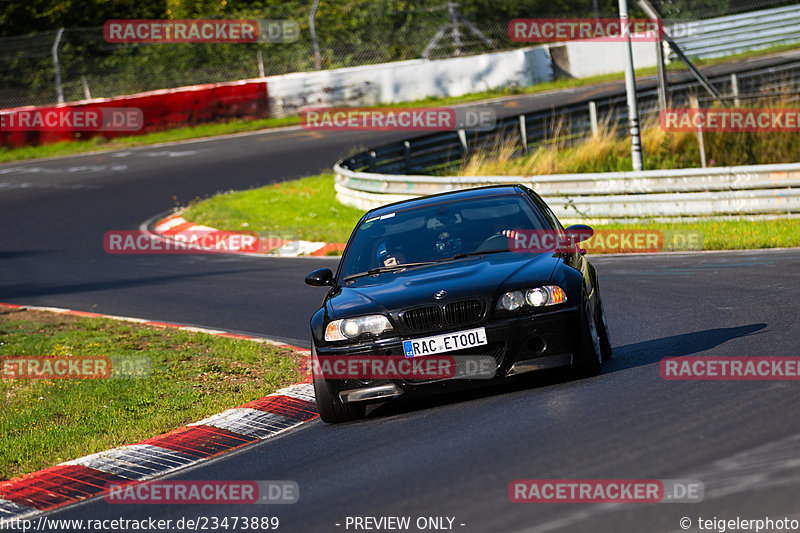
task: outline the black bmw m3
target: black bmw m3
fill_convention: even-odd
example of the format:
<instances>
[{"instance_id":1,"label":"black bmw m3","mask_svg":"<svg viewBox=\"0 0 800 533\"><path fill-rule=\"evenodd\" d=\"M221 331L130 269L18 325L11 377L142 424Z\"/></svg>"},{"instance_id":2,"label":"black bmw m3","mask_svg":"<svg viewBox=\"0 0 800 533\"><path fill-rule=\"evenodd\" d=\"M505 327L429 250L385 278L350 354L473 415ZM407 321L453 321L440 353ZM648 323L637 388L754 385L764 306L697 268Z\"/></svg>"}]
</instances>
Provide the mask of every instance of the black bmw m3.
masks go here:
<instances>
[{"instance_id":1,"label":"black bmw m3","mask_svg":"<svg viewBox=\"0 0 800 533\"><path fill-rule=\"evenodd\" d=\"M498 382L525 373L556 367L570 367L583 376L600 373L602 362L611 358L611 347L595 268L586 260L578 243L593 234L588 226L563 227L543 199L523 185L505 185L455 191L381 206L366 213L354 229L335 274L327 268L314 271L305 278L308 285L330 287L319 310L311 317L312 359L318 368L320 359L371 356L421 362L424 358L471 356L490 362L489 375L474 380L470 375L450 375L436 379L412 379L395 376L329 375L314 373L314 388L321 418L327 422L340 422L364 417L367 404ZM529 246L536 235L537 245Z\"/></svg>"}]
</instances>

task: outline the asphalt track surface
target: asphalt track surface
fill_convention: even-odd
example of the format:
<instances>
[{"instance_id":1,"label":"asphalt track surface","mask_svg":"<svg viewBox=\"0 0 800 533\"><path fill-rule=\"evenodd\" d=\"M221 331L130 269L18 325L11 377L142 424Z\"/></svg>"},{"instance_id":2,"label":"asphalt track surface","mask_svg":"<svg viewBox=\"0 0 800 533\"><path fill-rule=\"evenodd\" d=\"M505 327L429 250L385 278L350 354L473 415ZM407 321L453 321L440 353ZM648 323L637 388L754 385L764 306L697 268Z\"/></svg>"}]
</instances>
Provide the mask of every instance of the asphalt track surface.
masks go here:
<instances>
[{"instance_id":1,"label":"asphalt track surface","mask_svg":"<svg viewBox=\"0 0 800 533\"><path fill-rule=\"evenodd\" d=\"M322 297L304 285L301 273L315 265L310 258L297 261L203 256L107 255L102 248L102 235L109 230L137 230L141 223L180 204L229 189L245 189L329 170L335 161L363 148L409 137L404 133L382 133L310 132L298 127L212 139L31 162L0 165L0 271L0 301L33 305L57 306L109 314L134 316L260 334L305 346L309 344L305 319ZM588 87L511 97L488 103L500 116L559 107L577 102L625 93L622 81ZM711 76L797 61L800 52L789 52L733 65L719 65L703 70ZM656 80L650 77L639 80L640 90L653 89ZM670 73L671 83L690 77L687 73ZM287 278L286 283L274 283L277 277Z\"/></svg>"},{"instance_id":2,"label":"asphalt track surface","mask_svg":"<svg viewBox=\"0 0 800 533\"><path fill-rule=\"evenodd\" d=\"M574 381L562 372L549 372L529 381L418 402L381 406L367 420L333 427L316 421L285 435L177 473L172 479L291 479L300 483L300 503L286 506L119 506L96 499L48 514L53 518L121 518L274 515L281 519L280 531L344 531L346 516L452 516L459 531L681 531L679 519L689 516L698 532L697 518L800 518L800 416L800 392L795 382L667 382L658 375L658 360L669 355L797 356L798 284L800 250L763 251L591 258L599 272L616 357L594 378ZM307 346L307 319L324 294L303 284L303 274L317 267L336 265L336 259L287 259L210 256L110 256L102 251L103 232L129 229L176 204L221 190L253 187L319 171L360 146L389 140L399 135L319 134L292 129L165 146L0 166L0 301L63 307L229 329L270 336ZM511 504L507 492L510 481L528 478L698 479L705 484L705 501L694 504ZM514 98L501 104L510 112L561 105L618 89L607 86Z\"/></svg>"}]
</instances>

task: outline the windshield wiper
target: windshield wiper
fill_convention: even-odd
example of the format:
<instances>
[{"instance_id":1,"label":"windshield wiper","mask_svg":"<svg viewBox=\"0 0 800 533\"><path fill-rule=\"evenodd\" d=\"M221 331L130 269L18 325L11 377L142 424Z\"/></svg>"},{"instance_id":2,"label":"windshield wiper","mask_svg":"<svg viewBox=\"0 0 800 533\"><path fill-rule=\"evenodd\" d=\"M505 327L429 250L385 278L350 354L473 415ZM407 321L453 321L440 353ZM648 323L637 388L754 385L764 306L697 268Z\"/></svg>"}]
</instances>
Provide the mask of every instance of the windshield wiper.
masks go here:
<instances>
[{"instance_id":1,"label":"windshield wiper","mask_svg":"<svg viewBox=\"0 0 800 533\"><path fill-rule=\"evenodd\" d=\"M368 271L355 274L343 278L344 282L371 275L403 269L411 267L429 265L434 263L434 261L428 261L424 262L408 263L378 267L370 269Z\"/></svg>"},{"instance_id":2,"label":"windshield wiper","mask_svg":"<svg viewBox=\"0 0 800 533\"><path fill-rule=\"evenodd\" d=\"M508 249L494 249L496 250L478 251L467 253L457 254L451 257L439 260L440 261L446 261L460 259L475 256L483 255L488 254L501 253L511 251Z\"/></svg>"},{"instance_id":3,"label":"windshield wiper","mask_svg":"<svg viewBox=\"0 0 800 533\"><path fill-rule=\"evenodd\" d=\"M508 252L508 249L491 250L458 254L451 257L432 261L408 263L372 268L367 271L347 276L342 280L345 282L355 279L371 275L399 270L411 267L422 266L428 265L480 255Z\"/></svg>"}]
</instances>

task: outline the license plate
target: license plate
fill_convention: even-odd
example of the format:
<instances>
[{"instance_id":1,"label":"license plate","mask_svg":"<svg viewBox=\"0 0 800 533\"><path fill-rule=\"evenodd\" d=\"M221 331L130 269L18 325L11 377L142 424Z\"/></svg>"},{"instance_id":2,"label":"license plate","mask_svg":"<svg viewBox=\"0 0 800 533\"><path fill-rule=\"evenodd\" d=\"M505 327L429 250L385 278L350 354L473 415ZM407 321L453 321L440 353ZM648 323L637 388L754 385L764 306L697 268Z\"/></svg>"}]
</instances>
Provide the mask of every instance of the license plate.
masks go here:
<instances>
[{"instance_id":1,"label":"license plate","mask_svg":"<svg viewBox=\"0 0 800 533\"><path fill-rule=\"evenodd\" d=\"M413 357L430 355L479 346L488 344L484 327L474 329L446 334L416 339L407 340L403 342L404 353L407 358Z\"/></svg>"}]
</instances>

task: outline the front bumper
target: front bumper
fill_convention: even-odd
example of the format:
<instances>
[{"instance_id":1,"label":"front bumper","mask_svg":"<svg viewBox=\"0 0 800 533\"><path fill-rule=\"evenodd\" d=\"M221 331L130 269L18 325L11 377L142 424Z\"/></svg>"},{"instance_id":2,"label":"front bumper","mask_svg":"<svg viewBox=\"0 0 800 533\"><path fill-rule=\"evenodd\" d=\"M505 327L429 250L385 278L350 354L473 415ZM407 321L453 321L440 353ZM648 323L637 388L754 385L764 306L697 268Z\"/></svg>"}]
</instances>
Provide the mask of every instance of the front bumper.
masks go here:
<instances>
[{"instance_id":1,"label":"front bumper","mask_svg":"<svg viewBox=\"0 0 800 533\"><path fill-rule=\"evenodd\" d=\"M580 311L578 306L564 306L553 310L490 320L457 328L424 333L360 344L340 346L332 345L317 347L316 353L320 356L404 356L402 341L480 327L486 328L487 345L441 354L448 355L492 356L496 367L493 378L483 379L393 380L333 379L327 381L332 394L338 394L342 402L377 402L401 396L414 397L497 383L519 374L551 368L570 365L577 362L579 337Z\"/></svg>"}]
</instances>

